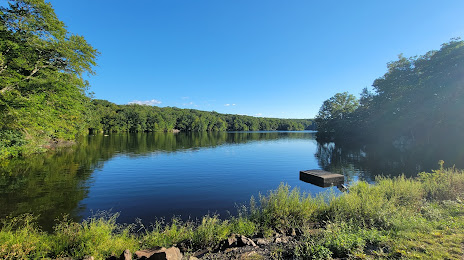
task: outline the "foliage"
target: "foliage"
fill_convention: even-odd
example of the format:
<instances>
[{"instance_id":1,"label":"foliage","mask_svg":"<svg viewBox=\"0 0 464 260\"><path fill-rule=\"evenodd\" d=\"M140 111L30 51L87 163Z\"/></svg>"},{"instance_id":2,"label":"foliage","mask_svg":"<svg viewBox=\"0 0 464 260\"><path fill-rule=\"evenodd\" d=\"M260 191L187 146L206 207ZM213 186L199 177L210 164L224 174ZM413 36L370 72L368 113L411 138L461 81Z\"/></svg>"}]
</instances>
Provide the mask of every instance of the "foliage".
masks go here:
<instances>
[{"instance_id":1,"label":"foliage","mask_svg":"<svg viewBox=\"0 0 464 260\"><path fill-rule=\"evenodd\" d=\"M188 246L192 251L201 248L213 249L224 239L235 233L250 236L266 229L280 230L291 227L299 229L303 234L298 237L294 248L271 247L271 257L278 258L290 253L298 259L356 258L369 259L409 259L413 258L442 259L462 259L462 242L464 238L464 207L459 194L449 198L449 190L458 190L464 182L464 171L442 168L434 172L453 177L453 182L446 180L438 183L435 174L422 174L417 178L409 179L402 176L391 179L383 177L377 179L375 184L360 182L352 186L349 191L338 196L327 195L315 198L284 185L260 198L260 205L251 202L249 210L242 209L238 217L222 220L216 215L204 217L197 222L183 222L175 218L169 224L159 221L147 228L135 229L136 225L123 226L116 223L116 215L111 216L99 215L79 223L65 218L58 221L53 233L42 232L30 215L5 219L0 230L0 257L7 259L26 258L47 258L68 257L81 258L86 255L102 258L119 254L128 247L132 252L144 248L158 246L168 247L180 243ZM447 183L447 190L443 183Z\"/></svg>"},{"instance_id":2,"label":"foliage","mask_svg":"<svg viewBox=\"0 0 464 260\"><path fill-rule=\"evenodd\" d=\"M457 39L452 39L451 41L442 45L440 50L430 51L423 55L409 58L400 55L397 61L389 62L387 73L373 82L373 93L366 89L361 93L360 106L342 119L336 120L337 124L333 124L333 118L325 118L323 113L318 116L318 131L321 131L321 138L326 134L330 138L340 141L352 136L363 141L382 141L391 142L400 147L411 144L416 146L439 147L445 144L456 145L455 139L463 140L464 135L461 130L464 126L464 118L462 112L464 108L464 41ZM321 106L321 111L331 111L325 107L332 101L328 100ZM333 127L327 129L327 124Z\"/></svg>"},{"instance_id":3,"label":"foliage","mask_svg":"<svg viewBox=\"0 0 464 260\"><path fill-rule=\"evenodd\" d=\"M351 114L359 107L359 103L355 96L346 92L338 93L329 99L324 102L319 111L316 117L317 128L318 132L317 135L318 139L328 138L335 134L341 134L340 131L341 130L340 125L344 120L350 120Z\"/></svg>"},{"instance_id":4,"label":"foliage","mask_svg":"<svg viewBox=\"0 0 464 260\"><path fill-rule=\"evenodd\" d=\"M351 222L339 221L340 222L328 223L324 231L318 234L306 234L302 241L295 249L295 255L304 259L327 259L333 256L336 257L343 257L361 255L363 254L367 247L376 247L385 242L387 238L380 230L363 228Z\"/></svg>"},{"instance_id":5,"label":"foliage","mask_svg":"<svg viewBox=\"0 0 464 260\"><path fill-rule=\"evenodd\" d=\"M266 196L260 195L259 200L259 205L256 204L253 198L250 203L251 219L260 225L261 229L272 228L282 231L286 231L287 228L298 228L304 226L309 221L321 202L321 198L312 198L310 195L302 193L296 187L291 191L289 185L281 184L276 191L270 191Z\"/></svg>"},{"instance_id":6,"label":"foliage","mask_svg":"<svg viewBox=\"0 0 464 260\"><path fill-rule=\"evenodd\" d=\"M56 225L53 240L53 255L59 257L73 256L79 258L86 256L91 255L98 259L102 259L106 256L113 255L118 255L126 249L135 250L138 246L133 234L131 234L132 226L123 226L116 223L117 214L111 215L104 213L99 214L80 223L72 222L65 218Z\"/></svg>"},{"instance_id":7,"label":"foliage","mask_svg":"<svg viewBox=\"0 0 464 260\"><path fill-rule=\"evenodd\" d=\"M2 130L4 131L0 131L0 159L4 158L17 156L20 155L21 151L22 151L21 146L22 146L27 142L24 138L24 134L21 132L17 130Z\"/></svg>"},{"instance_id":8,"label":"foliage","mask_svg":"<svg viewBox=\"0 0 464 260\"><path fill-rule=\"evenodd\" d=\"M8 2L8 7L0 7L0 137L12 132L19 133L23 136L22 140L27 146L4 144L0 153L0 158L30 152L34 152L50 142L62 139L71 141L77 135L85 131L86 122L85 117L89 99L85 93L87 85L83 78L83 73L92 73L92 67L96 64L95 59L98 52L86 42L82 36L71 34L67 31L64 24L57 18L51 5L41 0L17 0Z\"/></svg>"},{"instance_id":9,"label":"foliage","mask_svg":"<svg viewBox=\"0 0 464 260\"><path fill-rule=\"evenodd\" d=\"M317 240L311 239L307 239L309 240L303 242L295 247L295 251L294 254L298 259L309 260L314 260L331 259L332 254L333 254L330 249L326 247L321 243L317 242Z\"/></svg>"},{"instance_id":10,"label":"foliage","mask_svg":"<svg viewBox=\"0 0 464 260\"><path fill-rule=\"evenodd\" d=\"M419 178L422 182L426 198L432 200L449 200L464 199L464 178L461 173L461 172L453 168L446 171L442 169L438 170L435 170L430 173L423 172L419 174Z\"/></svg>"},{"instance_id":11,"label":"foliage","mask_svg":"<svg viewBox=\"0 0 464 260\"><path fill-rule=\"evenodd\" d=\"M209 112L190 109L182 109L171 107L159 108L161 107L134 104L128 105L117 105L105 100L92 100L93 114L90 127L92 132L153 132L160 131L169 132L175 130L195 132L214 131L246 131L269 130L307 130L312 129L313 125L311 120L297 119L286 119L264 118L225 114L220 114L216 112Z\"/></svg>"}]
</instances>

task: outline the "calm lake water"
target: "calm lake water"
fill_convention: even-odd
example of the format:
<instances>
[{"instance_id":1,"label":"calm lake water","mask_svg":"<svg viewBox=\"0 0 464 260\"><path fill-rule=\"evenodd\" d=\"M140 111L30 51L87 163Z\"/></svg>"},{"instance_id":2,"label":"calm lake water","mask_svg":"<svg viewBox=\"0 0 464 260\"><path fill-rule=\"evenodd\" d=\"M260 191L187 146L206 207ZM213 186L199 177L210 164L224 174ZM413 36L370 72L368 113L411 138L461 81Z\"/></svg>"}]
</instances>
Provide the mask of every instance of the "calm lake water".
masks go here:
<instances>
[{"instance_id":1,"label":"calm lake water","mask_svg":"<svg viewBox=\"0 0 464 260\"><path fill-rule=\"evenodd\" d=\"M173 216L180 216L184 219L200 217L209 213L216 213L225 218L237 213L236 206L248 203L251 197L277 188L282 182L314 195L327 189L299 181L299 170L322 169L346 175L347 183L360 179L372 182L375 175L413 175L420 171L437 168L437 161L444 158L437 155L420 156L417 152L400 152L392 148L371 150L367 147L343 147L332 144L317 144L314 132L263 132L164 133L117 134L87 136L73 147L31 157L4 162L0 166L0 218L10 215L15 216L24 213L40 214L39 221L46 231L52 227L54 220L65 214L78 221L102 210L121 213L118 222L133 223L137 217L147 223L163 217L169 219ZM461 163L463 158L458 154L456 158L447 158L450 162Z\"/></svg>"}]
</instances>

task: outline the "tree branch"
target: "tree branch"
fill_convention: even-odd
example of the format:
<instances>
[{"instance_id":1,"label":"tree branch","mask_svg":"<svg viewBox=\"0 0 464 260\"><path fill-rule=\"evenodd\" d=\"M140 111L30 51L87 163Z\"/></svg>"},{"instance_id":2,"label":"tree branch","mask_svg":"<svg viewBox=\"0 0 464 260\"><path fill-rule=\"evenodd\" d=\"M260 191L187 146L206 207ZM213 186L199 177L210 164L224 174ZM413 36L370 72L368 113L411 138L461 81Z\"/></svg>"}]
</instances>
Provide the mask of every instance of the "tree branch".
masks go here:
<instances>
[{"instance_id":1,"label":"tree branch","mask_svg":"<svg viewBox=\"0 0 464 260\"><path fill-rule=\"evenodd\" d=\"M6 86L8 87L4 87L4 88L0 90L0 94L3 94L4 92L12 90L14 88L11 86Z\"/></svg>"}]
</instances>

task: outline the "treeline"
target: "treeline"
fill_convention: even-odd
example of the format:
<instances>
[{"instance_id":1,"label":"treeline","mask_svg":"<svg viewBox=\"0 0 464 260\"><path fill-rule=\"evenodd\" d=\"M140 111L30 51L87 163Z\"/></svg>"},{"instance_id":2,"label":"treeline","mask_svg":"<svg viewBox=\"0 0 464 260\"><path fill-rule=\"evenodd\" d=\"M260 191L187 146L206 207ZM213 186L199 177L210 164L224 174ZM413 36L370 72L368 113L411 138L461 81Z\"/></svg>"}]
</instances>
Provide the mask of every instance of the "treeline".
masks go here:
<instances>
[{"instance_id":1,"label":"treeline","mask_svg":"<svg viewBox=\"0 0 464 260\"><path fill-rule=\"evenodd\" d=\"M464 140L464 42L459 39L453 39L449 42L444 44L439 50L430 51L423 55L407 58L400 55L398 60L388 64L388 70L386 74L373 82L373 91L363 90L359 99L348 93L339 93L324 102L316 118L318 132L317 136L319 140L332 141L365 141L372 142L385 141L399 147L418 146L426 146L430 148L430 144L441 145L449 144L454 145L459 144L458 140Z\"/></svg>"},{"instance_id":2,"label":"treeline","mask_svg":"<svg viewBox=\"0 0 464 260\"><path fill-rule=\"evenodd\" d=\"M96 58L99 53L81 36L68 32L63 22L58 19L51 5L43 0L9 0L6 6L0 6L0 159L42 151L63 141L71 141L89 131L122 132L181 131L219 131L234 130L238 131L259 130L298 130L311 129L312 124L310 120L292 120L257 118L246 116L230 115L186 109L153 107L137 105L118 105L102 100L92 100L87 96L88 82L83 78L84 74L93 74L92 67L96 65Z\"/></svg>"},{"instance_id":3,"label":"treeline","mask_svg":"<svg viewBox=\"0 0 464 260\"><path fill-rule=\"evenodd\" d=\"M100 100L96 99L92 101L92 113L89 128L91 132L154 132L161 131L168 132L177 130L182 131L248 131L271 130L283 130L287 131L296 130L313 130L315 127L311 120L303 119L285 119L254 117L241 115L223 114L215 112L210 112L191 109L183 109L172 107L160 107L134 104L126 105L118 105L105 100Z\"/></svg>"}]
</instances>

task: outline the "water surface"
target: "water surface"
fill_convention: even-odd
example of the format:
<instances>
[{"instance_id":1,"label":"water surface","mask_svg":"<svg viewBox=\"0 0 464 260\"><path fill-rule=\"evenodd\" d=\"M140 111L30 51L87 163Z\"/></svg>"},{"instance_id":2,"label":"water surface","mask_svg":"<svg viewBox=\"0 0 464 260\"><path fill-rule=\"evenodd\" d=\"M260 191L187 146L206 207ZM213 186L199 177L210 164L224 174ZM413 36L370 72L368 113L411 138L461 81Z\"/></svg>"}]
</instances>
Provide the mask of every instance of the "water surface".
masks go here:
<instances>
[{"instance_id":1,"label":"water surface","mask_svg":"<svg viewBox=\"0 0 464 260\"><path fill-rule=\"evenodd\" d=\"M247 204L251 197L277 188L282 182L314 195L326 189L299 181L299 170L322 169L346 175L347 182L359 180L373 181L376 175L397 175L403 173L412 176L420 171L435 167L442 154L419 156L417 151L403 152L376 147L346 147L333 144L317 144L314 132L243 132L191 133L152 133L99 135L87 136L73 147L28 158L2 162L0 170L0 218L10 215L14 216L25 213L39 214L39 222L47 231L51 228L55 220L65 214L78 221L91 215L100 210L120 212L119 222L132 222L139 217L147 223L163 217L168 219L180 215L183 219L200 217L206 214L219 214L223 217L237 214L236 205ZM460 162L460 156L446 160Z\"/></svg>"}]
</instances>

